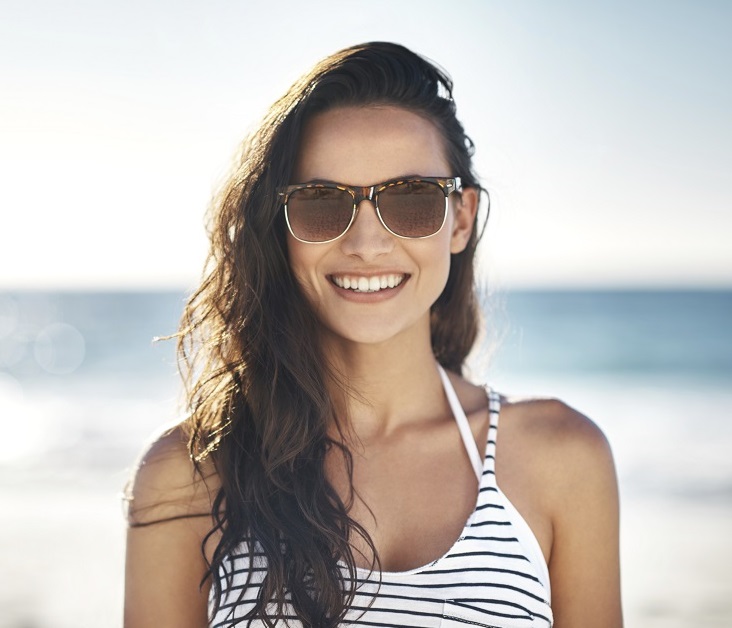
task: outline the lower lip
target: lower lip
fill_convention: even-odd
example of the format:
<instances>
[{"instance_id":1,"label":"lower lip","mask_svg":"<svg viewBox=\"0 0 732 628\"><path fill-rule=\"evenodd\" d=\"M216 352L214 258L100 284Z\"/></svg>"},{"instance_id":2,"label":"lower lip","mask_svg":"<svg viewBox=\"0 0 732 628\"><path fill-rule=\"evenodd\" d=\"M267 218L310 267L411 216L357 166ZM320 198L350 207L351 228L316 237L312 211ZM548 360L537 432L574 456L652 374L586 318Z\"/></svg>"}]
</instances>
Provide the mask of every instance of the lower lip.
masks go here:
<instances>
[{"instance_id":1,"label":"lower lip","mask_svg":"<svg viewBox=\"0 0 732 628\"><path fill-rule=\"evenodd\" d=\"M406 275L400 284L392 288L387 288L372 292L357 292L353 290L339 287L331 279L329 282L339 296L347 300L358 303L375 303L390 299L397 294L411 277Z\"/></svg>"}]
</instances>

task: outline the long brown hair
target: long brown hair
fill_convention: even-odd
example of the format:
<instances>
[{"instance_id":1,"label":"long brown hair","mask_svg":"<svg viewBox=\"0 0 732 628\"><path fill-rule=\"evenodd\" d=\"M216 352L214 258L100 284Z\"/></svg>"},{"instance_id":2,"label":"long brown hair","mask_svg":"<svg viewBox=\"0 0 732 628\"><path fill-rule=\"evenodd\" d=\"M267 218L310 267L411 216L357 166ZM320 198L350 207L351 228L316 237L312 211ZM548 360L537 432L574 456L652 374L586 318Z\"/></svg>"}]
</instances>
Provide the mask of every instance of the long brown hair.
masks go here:
<instances>
[{"instance_id":1,"label":"long brown hair","mask_svg":"<svg viewBox=\"0 0 732 628\"><path fill-rule=\"evenodd\" d=\"M267 572L254 609L247 617L275 625L266 607L273 603L279 616L289 603L304 626L337 626L352 600L356 566L349 539L359 534L376 556L376 551L366 531L349 517L350 499L342 500L327 480L323 465L328 450L340 448L351 474L352 460L346 447L328 436L328 426L338 422L327 387L339 380L322 355L318 323L289 267L283 213L276 191L290 181L302 126L312 115L338 106L384 104L402 107L430 119L442 134L452 175L461 177L464 186L481 189L472 168L473 146L456 117L451 79L432 63L398 44L374 42L347 48L321 61L272 106L262 123L244 143L238 164L210 210L211 247L203 282L187 303L178 336L188 401L191 456L197 465L210 456L221 482L213 507L215 526L210 535L221 534L205 577L212 577L215 601L223 593L220 579L227 556L244 541L252 557L256 548L266 556ZM474 255L478 237L475 227L467 248L452 257L448 283L431 311L431 337L434 354L443 367L459 372L476 338L478 321L473 272Z\"/></svg>"}]
</instances>

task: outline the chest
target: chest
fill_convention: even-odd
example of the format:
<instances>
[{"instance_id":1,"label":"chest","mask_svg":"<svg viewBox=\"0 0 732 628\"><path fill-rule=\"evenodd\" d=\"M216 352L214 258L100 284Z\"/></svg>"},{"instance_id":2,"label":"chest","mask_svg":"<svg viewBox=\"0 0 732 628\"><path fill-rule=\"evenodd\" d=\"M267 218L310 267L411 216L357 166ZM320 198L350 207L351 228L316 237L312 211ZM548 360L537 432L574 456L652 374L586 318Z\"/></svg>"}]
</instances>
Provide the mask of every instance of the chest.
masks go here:
<instances>
[{"instance_id":1,"label":"chest","mask_svg":"<svg viewBox=\"0 0 732 628\"><path fill-rule=\"evenodd\" d=\"M478 481L454 422L400 437L353 453L353 498L349 515L364 528L373 542L379 556L381 571L407 571L425 565L444 555L456 542L475 507L478 494ZM331 481L345 501L348 497L348 479L343 465L333 464L330 468ZM357 564L363 567L370 566L373 556L368 546L359 536L351 540ZM479 421L474 425L478 442L484 442L487 431L487 419L484 426Z\"/></svg>"}]
</instances>

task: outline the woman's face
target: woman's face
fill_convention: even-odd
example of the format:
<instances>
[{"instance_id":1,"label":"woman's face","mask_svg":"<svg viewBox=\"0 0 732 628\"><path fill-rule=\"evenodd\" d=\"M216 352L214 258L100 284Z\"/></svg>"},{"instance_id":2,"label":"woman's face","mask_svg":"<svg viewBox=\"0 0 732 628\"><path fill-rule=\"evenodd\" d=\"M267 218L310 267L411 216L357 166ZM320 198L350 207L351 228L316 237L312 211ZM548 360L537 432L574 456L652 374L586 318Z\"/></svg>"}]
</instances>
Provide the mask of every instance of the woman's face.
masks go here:
<instances>
[{"instance_id":1,"label":"woman's face","mask_svg":"<svg viewBox=\"0 0 732 628\"><path fill-rule=\"evenodd\" d=\"M362 200L356 219L345 234L333 242L318 244L302 243L287 233L291 269L325 328L338 338L352 343L377 343L389 341L405 334L429 334L429 311L445 286L450 268L450 254L462 251L468 242L477 206L477 196L474 190L466 189L462 195L452 194L446 223L436 235L423 239L403 239L390 234L380 223L372 201ZM415 176L455 177L446 159L441 134L429 120L396 106L338 107L314 116L304 127L292 182L328 181L354 186L369 186L397 178ZM370 282L369 291L354 290L353 286L364 285L364 280ZM386 288L372 291L377 281Z\"/></svg>"}]
</instances>

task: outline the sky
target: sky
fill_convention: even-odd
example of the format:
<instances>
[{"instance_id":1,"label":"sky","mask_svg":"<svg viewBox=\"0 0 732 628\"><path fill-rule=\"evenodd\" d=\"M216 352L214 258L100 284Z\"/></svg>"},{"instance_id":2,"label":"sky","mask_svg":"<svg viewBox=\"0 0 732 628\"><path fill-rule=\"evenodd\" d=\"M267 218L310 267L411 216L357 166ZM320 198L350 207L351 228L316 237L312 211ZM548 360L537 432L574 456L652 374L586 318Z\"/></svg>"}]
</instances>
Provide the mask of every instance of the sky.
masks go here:
<instances>
[{"instance_id":1,"label":"sky","mask_svg":"<svg viewBox=\"0 0 732 628\"><path fill-rule=\"evenodd\" d=\"M484 277L498 285L524 287L732 287L732 72L731 3L721 0L584 2L580 0L363 1L249 1L133 0L123 3L98 1L0 0L0 289L148 289L192 287L199 278L207 248L203 216L212 194L226 173L238 144L276 98L317 60L345 46L369 40L395 40L436 61L453 76L459 116L476 145L476 167L493 202L480 262Z\"/></svg>"}]
</instances>

